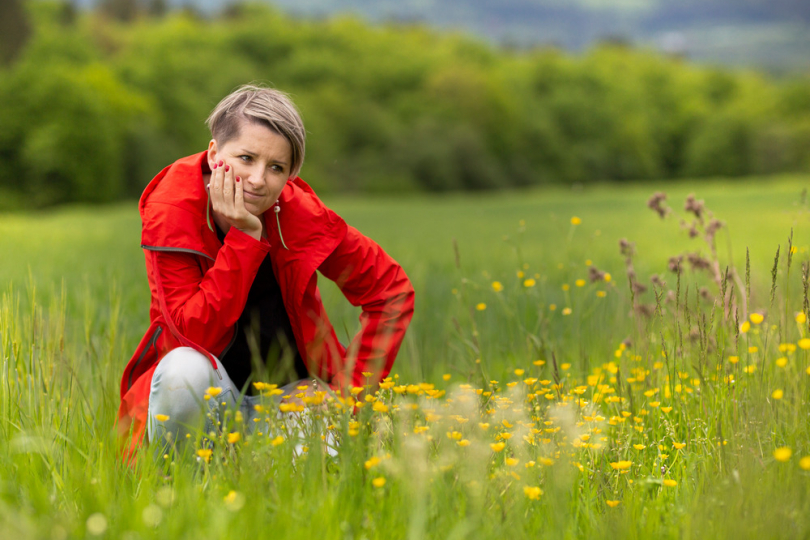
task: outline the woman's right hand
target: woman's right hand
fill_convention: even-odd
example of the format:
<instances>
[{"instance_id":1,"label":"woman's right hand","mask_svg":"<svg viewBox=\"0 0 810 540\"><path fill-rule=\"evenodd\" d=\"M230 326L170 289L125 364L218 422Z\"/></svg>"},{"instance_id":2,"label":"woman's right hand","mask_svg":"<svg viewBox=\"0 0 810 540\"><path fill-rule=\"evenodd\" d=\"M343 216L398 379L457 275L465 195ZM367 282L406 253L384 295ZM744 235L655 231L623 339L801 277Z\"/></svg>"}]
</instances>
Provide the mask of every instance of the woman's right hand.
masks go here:
<instances>
[{"instance_id":1,"label":"woman's right hand","mask_svg":"<svg viewBox=\"0 0 810 540\"><path fill-rule=\"evenodd\" d=\"M255 239L260 241L262 230L262 224L260 219L245 208L242 182L238 176L234 177L234 169L220 160L211 167L212 171L208 187L214 213L222 218L231 226L235 227Z\"/></svg>"}]
</instances>

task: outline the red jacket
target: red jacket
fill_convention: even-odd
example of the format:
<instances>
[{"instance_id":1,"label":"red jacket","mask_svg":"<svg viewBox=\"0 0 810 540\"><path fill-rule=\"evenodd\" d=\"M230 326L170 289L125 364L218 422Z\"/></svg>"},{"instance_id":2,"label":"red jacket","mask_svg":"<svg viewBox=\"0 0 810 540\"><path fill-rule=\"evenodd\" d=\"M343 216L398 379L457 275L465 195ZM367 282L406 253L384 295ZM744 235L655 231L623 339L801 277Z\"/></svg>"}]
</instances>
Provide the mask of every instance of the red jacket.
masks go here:
<instances>
[{"instance_id":1,"label":"red jacket","mask_svg":"<svg viewBox=\"0 0 810 540\"><path fill-rule=\"evenodd\" d=\"M130 453L141 444L145 430L151 378L159 359L176 346L190 346L207 355L214 366L235 335L235 325L245 305L249 289L263 259L269 253L299 350L310 372L331 383L337 389L368 384L363 372L371 372L376 382L388 375L413 313L414 290L402 268L376 244L327 208L304 181L298 178L288 182L279 197L281 234L287 249L282 246L275 214L271 209L264 216L268 240L258 241L232 227L222 243L208 225L206 215L208 200L202 176L208 168L205 152L181 159L160 172L146 188L138 204L143 224L142 239L151 294L150 325L122 375L118 430L125 435L132 434ZM336 282L351 304L362 307L361 329L346 350L338 341L319 297L316 270Z\"/></svg>"}]
</instances>

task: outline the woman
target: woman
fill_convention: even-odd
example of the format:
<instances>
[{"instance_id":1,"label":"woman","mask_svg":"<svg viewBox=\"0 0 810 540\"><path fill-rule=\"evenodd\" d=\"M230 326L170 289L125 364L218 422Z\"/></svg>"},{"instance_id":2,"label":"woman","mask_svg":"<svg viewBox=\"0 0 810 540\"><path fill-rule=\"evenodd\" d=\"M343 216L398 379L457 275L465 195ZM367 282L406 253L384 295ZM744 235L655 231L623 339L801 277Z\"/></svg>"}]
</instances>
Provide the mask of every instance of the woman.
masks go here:
<instances>
[{"instance_id":1,"label":"woman","mask_svg":"<svg viewBox=\"0 0 810 540\"><path fill-rule=\"evenodd\" d=\"M291 382L299 388L310 385L296 380L310 376L322 379L338 392L379 381L388 375L413 312L413 289L402 268L375 243L360 233L323 204L308 185L297 176L304 159L305 131L299 113L286 95L275 90L245 85L223 99L207 119L212 138L207 151L178 160L158 174L146 188L138 204L143 222L142 239L151 294L150 326L122 375L119 431L128 438L129 456L146 440L170 443L203 421L202 397L209 386L222 389L215 402L233 405L251 403L240 398L257 367L277 372L286 359L286 377L280 383ZM362 306L361 329L346 349L338 341L319 297L316 270L335 282L353 305Z\"/></svg>"}]
</instances>

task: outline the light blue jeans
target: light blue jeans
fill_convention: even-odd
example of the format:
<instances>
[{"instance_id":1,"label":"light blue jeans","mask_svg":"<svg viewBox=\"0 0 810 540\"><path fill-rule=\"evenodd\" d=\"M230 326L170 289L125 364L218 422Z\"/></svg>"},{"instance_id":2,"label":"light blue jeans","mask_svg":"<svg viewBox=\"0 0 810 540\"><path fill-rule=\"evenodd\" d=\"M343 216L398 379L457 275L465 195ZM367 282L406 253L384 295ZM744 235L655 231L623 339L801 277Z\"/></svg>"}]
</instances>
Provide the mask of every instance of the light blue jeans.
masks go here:
<instances>
[{"instance_id":1,"label":"light blue jeans","mask_svg":"<svg viewBox=\"0 0 810 540\"><path fill-rule=\"evenodd\" d=\"M155 369L152 379L149 398L147 432L148 441L155 446L156 455L162 455L164 450L177 441L185 440L189 434L193 439L200 428L206 434L219 431L217 423L222 421L225 410L240 411L247 429L252 430L256 424L253 420L258 414L253 407L260 402L261 397L243 395L230 378L222 364L218 362L219 376L214 370L209 359L192 348L179 347L166 354ZM276 397L279 402L284 395L295 394L295 387L307 382L299 379L283 387L284 393ZM205 401L206 390L211 387L218 387L223 390L216 396ZM169 418L161 421L156 415L162 415Z\"/></svg>"}]
</instances>

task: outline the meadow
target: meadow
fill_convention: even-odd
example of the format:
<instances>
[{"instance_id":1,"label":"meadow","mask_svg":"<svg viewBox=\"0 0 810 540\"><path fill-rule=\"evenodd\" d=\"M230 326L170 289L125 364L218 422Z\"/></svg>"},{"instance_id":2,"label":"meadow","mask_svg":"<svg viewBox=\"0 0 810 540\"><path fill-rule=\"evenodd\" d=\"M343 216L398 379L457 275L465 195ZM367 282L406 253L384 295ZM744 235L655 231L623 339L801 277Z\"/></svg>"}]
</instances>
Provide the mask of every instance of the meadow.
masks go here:
<instances>
[{"instance_id":1,"label":"meadow","mask_svg":"<svg viewBox=\"0 0 810 540\"><path fill-rule=\"evenodd\" d=\"M810 535L810 440L807 433L810 375L807 281L810 242L806 176L593 186L461 195L346 198L332 195L325 200L351 224L376 240L403 265L416 287L416 314L390 379L353 397L318 396L303 440L277 416L269 385L266 415L254 430L232 417L212 436L212 450L192 444L164 458L123 465L114 428L120 372L148 323L148 299L136 203L0 215L0 367L0 527L9 538L220 538L227 537L322 538L695 538L714 537L801 538ZM321 287L333 323L343 337L355 333L357 312L326 282ZM672 212L662 219L646 203L653 192L666 191ZM326 453L322 437L340 441L337 456ZM684 254L678 274L669 270L670 258ZM683 208L690 192L705 203Z\"/></svg>"}]
</instances>

